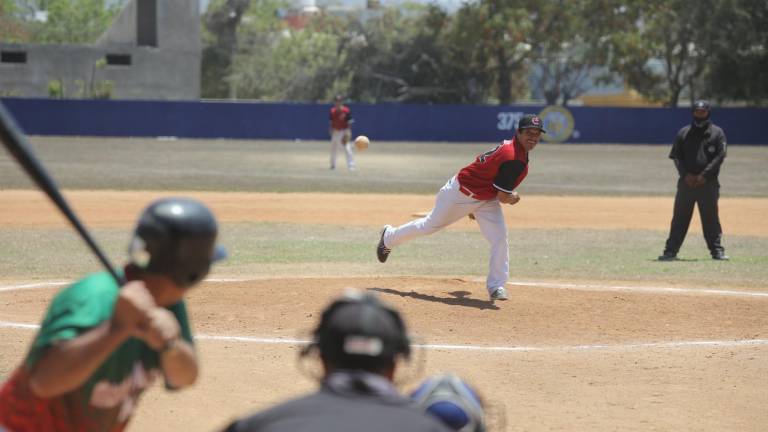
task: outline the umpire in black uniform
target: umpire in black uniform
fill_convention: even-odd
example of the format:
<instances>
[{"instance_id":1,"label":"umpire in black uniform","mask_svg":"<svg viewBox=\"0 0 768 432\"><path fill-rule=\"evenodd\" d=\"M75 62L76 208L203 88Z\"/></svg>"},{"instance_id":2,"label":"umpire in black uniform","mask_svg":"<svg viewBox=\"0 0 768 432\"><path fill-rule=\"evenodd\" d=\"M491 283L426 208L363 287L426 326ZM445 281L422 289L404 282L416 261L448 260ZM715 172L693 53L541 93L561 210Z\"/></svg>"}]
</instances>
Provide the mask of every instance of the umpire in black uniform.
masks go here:
<instances>
[{"instance_id":1,"label":"umpire in black uniform","mask_svg":"<svg viewBox=\"0 0 768 432\"><path fill-rule=\"evenodd\" d=\"M698 204L704 236L712 258L716 260L728 260L721 242L722 232L718 211L718 205L720 185L718 179L720 167L726 155L726 138L722 129L711 122L710 116L711 110L710 105L707 101L699 100L693 104L693 119L691 124L682 128L678 133L669 156L675 162L679 175L670 232L663 254L657 258L662 261L669 261L677 259L677 254L686 236L692 216L694 205Z\"/></svg>"},{"instance_id":2,"label":"umpire in black uniform","mask_svg":"<svg viewBox=\"0 0 768 432\"><path fill-rule=\"evenodd\" d=\"M318 352L324 371L320 389L316 392L281 404L232 423L225 432L297 432L302 431L325 432L450 432L447 428L436 419L415 407L409 399L399 394L392 383L397 361L410 356L410 345L405 326L398 312L382 303L372 294L354 291L335 301L325 309L310 345L302 351L302 356Z\"/></svg>"}]
</instances>

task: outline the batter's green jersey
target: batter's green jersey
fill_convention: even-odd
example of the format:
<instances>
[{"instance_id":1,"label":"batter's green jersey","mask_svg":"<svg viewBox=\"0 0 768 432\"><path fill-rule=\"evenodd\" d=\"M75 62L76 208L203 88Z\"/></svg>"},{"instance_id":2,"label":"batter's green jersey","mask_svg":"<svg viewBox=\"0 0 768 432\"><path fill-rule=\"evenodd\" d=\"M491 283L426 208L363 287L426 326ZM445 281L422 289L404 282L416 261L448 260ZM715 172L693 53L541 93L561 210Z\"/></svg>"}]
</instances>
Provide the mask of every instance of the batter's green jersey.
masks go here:
<instances>
[{"instance_id":1,"label":"batter's green jersey","mask_svg":"<svg viewBox=\"0 0 768 432\"><path fill-rule=\"evenodd\" d=\"M131 338L121 344L79 388L62 395L51 398L41 398L34 395L29 388L29 372L52 344L77 337L111 318L120 288L110 274L105 272L90 275L64 289L54 297L40 329L22 366L18 368L0 390L0 425L14 432L29 431L120 431L124 428L134 410L140 394L160 375L159 354L139 339ZM180 302L168 308L178 320L183 338L192 344L192 337L184 302Z\"/></svg>"}]
</instances>

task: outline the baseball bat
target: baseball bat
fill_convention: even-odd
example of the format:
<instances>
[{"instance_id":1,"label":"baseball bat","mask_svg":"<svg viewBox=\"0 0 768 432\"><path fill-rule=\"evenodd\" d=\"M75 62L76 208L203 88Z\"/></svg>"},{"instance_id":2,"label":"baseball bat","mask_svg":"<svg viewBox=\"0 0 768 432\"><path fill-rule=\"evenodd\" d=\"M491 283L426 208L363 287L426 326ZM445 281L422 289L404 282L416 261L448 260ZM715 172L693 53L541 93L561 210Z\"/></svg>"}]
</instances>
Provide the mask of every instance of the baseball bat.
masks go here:
<instances>
[{"instance_id":1,"label":"baseball bat","mask_svg":"<svg viewBox=\"0 0 768 432\"><path fill-rule=\"evenodd\" d=\"M0 139L11 154L38 186L54 203L70 222L102 264L120 286L124 282L101 249L88 232L61 193L59 188L33 151L21 130L12 116L6 109L4 105L0 100Z\"/></svg>"}]
</instances>

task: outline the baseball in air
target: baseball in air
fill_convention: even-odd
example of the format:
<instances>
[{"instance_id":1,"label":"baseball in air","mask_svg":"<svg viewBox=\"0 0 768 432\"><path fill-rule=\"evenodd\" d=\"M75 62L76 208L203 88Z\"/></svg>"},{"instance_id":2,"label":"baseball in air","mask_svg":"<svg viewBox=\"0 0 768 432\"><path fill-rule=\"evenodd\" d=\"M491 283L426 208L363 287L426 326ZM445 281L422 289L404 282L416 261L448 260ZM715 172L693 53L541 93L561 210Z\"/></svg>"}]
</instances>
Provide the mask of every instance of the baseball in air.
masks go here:
<instances>
[{"instance_id":1,"label":"baseball in air","mask_svg":"<svg viewBox=\"0 0 768 432\"><path fill-rule=\"evenodd\" d=\"M363 151L367 149L369 147L370 141L368 137L364 135L359 135L355 140L354 142L355 146L358 151Z\"/></svg>"}]
</instances>

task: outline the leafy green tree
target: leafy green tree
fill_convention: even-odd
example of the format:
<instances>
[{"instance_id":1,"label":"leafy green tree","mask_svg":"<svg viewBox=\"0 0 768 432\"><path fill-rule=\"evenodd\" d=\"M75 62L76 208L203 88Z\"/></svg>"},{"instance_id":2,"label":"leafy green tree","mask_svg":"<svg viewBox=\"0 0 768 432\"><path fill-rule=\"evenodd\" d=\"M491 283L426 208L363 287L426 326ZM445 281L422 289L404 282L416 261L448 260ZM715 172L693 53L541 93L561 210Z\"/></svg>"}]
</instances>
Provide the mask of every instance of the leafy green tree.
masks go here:
<instances>
[{"instance_id":1,"label":"leafy green tree","mask_svg":"<svg viewBox=\"0 0 768 432\"><path fill-rule=\"evenodd\" d=\"M238 98L249 98L281 101L309 101L328 100L327 93L333 86L336 73L336 56L338 41L333 35L322 32L298 30L300 31L287 31L276 38L270 46L269 52L257 50L246 55L239 55L236 61L233 82Z\"/></svg>"},{"instance_id":2,"label":"leafy green tree","mask_svg":"<svg viewBox=\"0 0 768 432\"><path fill-rule=\"evenodd\" d=\"M450 16L440 8L432 5L411 10L404 14L391 11L374 22L369 21L365 27L365 38L371 42L362 46L359 50L352 48L347 61L349 70L355 70L353 81L353 93L364 100L430 103L458 103L464 99L463 74L458 62L452 63L445 35L451 24ZM402 29L398 33L392 29Z\"/></svg>"},{"instance_id":3,"label":"leafy green tree","mask_svg":"<svg viewBox=\"0 0 768 432\"><path fill-rule=\"evenodd\" d=\"M247 11L238 30L238 44L229 80L234 96L241 98L305 101L324 100L333 87L338 64L337 56L338 36L327 30L341 25L341 20L334 17L318 17L310 22L310 27L303 29L292 29L279 16L284 12L287 6L284 2L277 0L263 0L255 3Z\"/></svg>"},{"instance_id":4,"label":"leafy green tree","mask_svg":"<svg viewBox=\"0 0 768 432\"><path fill-rule=\"evenodd\" d=\"M243 16L251 4L251 0L214 0L203 15L202 38L203 49L202 53L201 86L201 93L204 98L227 98L234 97L234 92L231 84L232 66L237 50L237 31Z\"/></svg>"},{"instance_id":5,"label":"leafy green tree","mask_svg":"<svg viewBox=\"0 0 768 432\"><path fill-rule=\"evenodd\" d=\"M20 10L15 0L0 0L0 40L6 42L23 42L29 39L28 31L26 31L23 21L20 16Z\"/></svg>"},{"instance_id":6,"label":"leafy green tree","mask_svg":"<svg viewBox=\"0 0 768 432\"><path fill-rule=\"evenodd\" d=\"M623 28L609 34L612 53L609 60L611 69L625 77L628 84L650 100L658 101L667 106L676 107L684 93L694 98L700 89L702 79L706 74L716 42L714 28L722 24L720 18L712 11L717 9L718 0L701 0L695 3L688 0L634 0L630 1L609 1L615 8L634 20Z\"/></svg>"},{"instance_id":7,"label":"leafy green tree","mask_svg":"<svg viewBox=\"0 0 768 432\"><path fill-rule=\"evenodd\" d=\"M585 0L577 2L562 0L550 0L548 1L533 1L528 6L533 15L532 21L534 30L531 34L533 74L532 84L534 93L543 96L548 105L560 103L567 105L570 100L583 94L588 88L589 81L611 81L611 77L597 71L606 63L605 51L602 45L603 34L601 26L594 25L596 20L606 16L606 12L600 9L606 5L604 0ZM609 23L614 26L614 20Z\"/></svg>"},{"instance_id":8,"label":"leafy green tree","mask_svg":"<svg viewBox=\"0 0 768 432\"><path fill-rule=\"evenodd\" d=\"M456 31L468 38L477 53L473 54L465 52L472 60L472 64L479 76L483 77L480 82L487 85L499 104L508 104L528 95L528 62L532 55L531 34L535 31L533 21L525 0L480 0L476 3L466 2L457 15Z\"/></svg>"},{"instance_id":9,"label":"leafy green tree","mask_svg":"<svg viewBox=\"0 0 768 432\"><path fill-rule=\"evenodd\" d=\"M30 23L32 41L39 43L87 43L94 42L110 25L120 7L118 3L107 5L104 0L48 0L46 1L34 2L36 7L47 12L47 18L45 22L36 22Z\"/></svg>"},{"instance_id":10,"label":"leafy green tree","mask_svg":"<svg viewBox=\"0 0 768 432\"><path fill-rule=\"evenodd\" d=\"M750 105L761 106L768 105L768 2L745 0L723 0L717 4L718 9L712 12L717 13L719 24L712 29L714 42L713 51L710 56L710 68L702 84L701 96L723 101L743 101Z\"/></svg>"}]
</instances>

